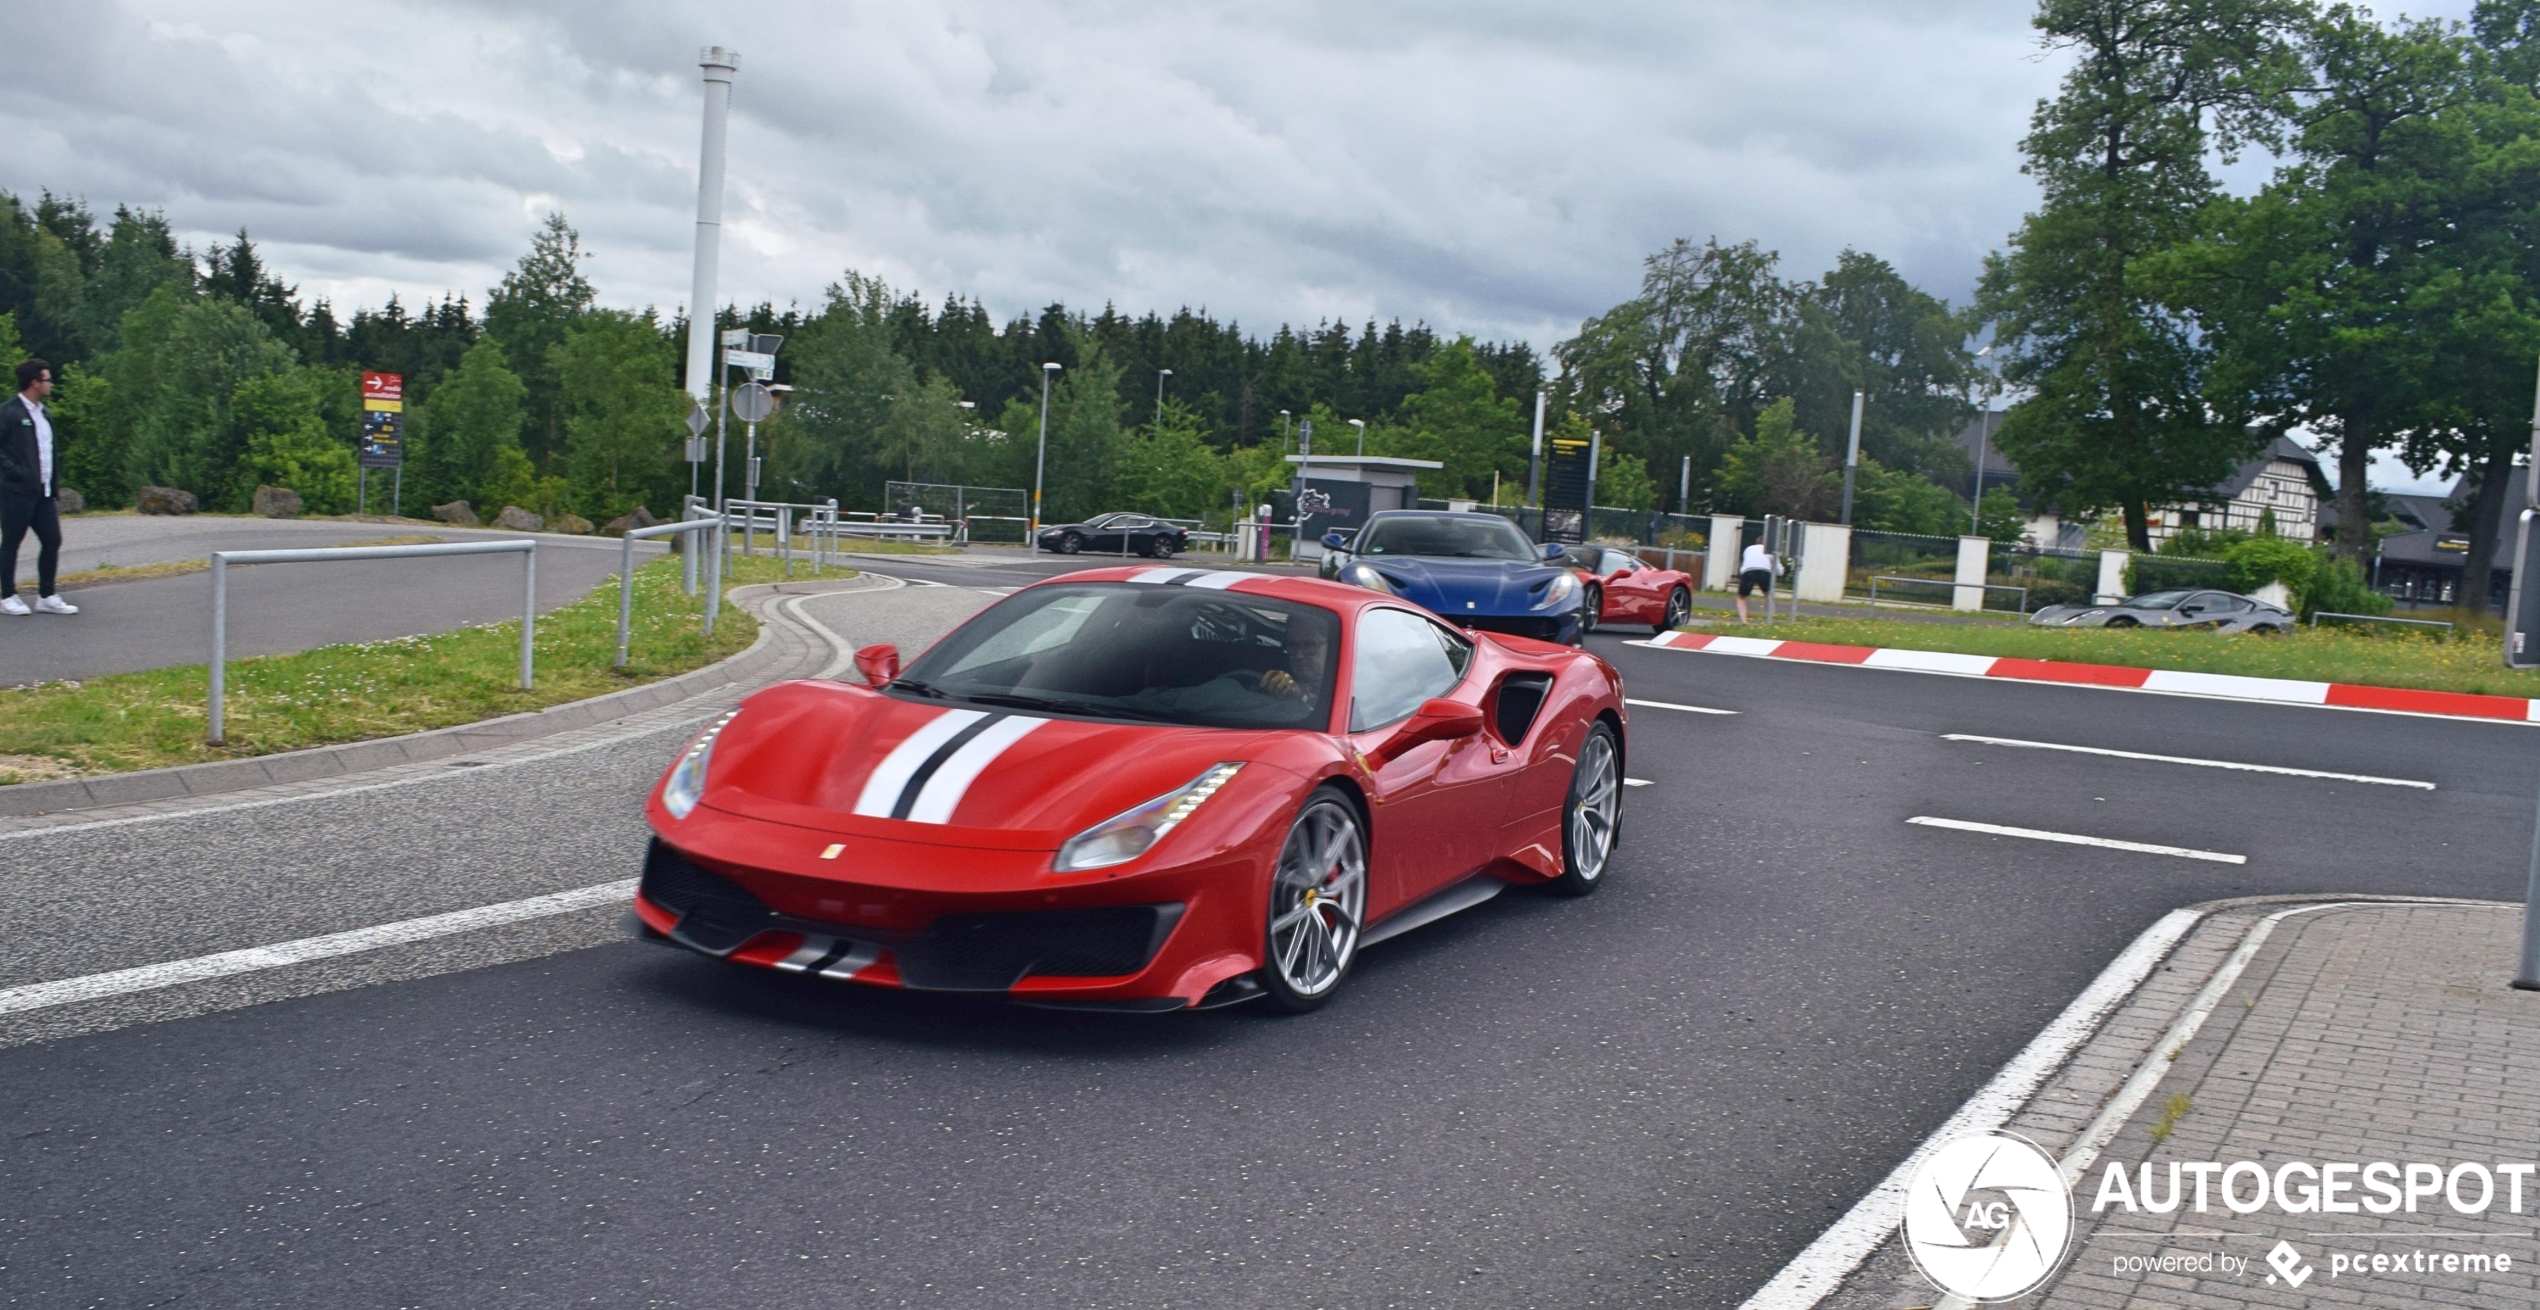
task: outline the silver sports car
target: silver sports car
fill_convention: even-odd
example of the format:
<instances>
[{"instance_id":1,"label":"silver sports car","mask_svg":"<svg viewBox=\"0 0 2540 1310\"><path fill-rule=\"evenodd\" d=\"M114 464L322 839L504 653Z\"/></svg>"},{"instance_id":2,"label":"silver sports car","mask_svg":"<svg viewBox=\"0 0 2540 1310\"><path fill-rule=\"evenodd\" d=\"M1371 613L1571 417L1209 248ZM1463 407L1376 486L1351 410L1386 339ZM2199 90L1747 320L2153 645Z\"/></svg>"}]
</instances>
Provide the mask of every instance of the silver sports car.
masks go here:
<instances>
[{"instance_id":1,"label":"silver sports car","mask_svg":"<svg viewBox=\"0 0 2540 1310\"><path fill-rule=\"evenodd\" d=\"M2028 618L2031 625L2059 627L2153 628L2205 628L2225 632L2253 632L2272 635L2292 632L2296 615L2270 603L2242 594L2204 590L2164 590L2132 597L2106 605L2055 605L2042 608Z\"/></svg>"}]
</instances>

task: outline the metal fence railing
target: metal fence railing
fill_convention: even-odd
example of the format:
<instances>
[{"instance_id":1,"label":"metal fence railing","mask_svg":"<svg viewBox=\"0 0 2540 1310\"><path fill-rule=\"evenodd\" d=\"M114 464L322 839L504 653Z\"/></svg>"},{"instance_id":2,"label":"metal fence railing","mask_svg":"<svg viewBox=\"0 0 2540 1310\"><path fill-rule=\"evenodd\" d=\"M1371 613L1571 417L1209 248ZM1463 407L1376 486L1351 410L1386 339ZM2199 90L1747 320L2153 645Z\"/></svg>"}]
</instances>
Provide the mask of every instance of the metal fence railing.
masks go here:
<instances>
[{"instance_id":1,"label":"metal fence railing","mask_svg":"<svg viewBox=\"0 0 2540 1310\"><path fill-rule=\"evenodd\" d=\"M1029 493L1026 489L898 481L884 483L883 513L907 521L912 509L939 521L960 524L973 517L1028 521L1030 512Z\"/></svg>"},{"instance_id":2,"label":"metal fence railing","mask_svg":"<svg viewBox=\"0 0 2540 1310\"><path fill-rule=\"evenodd\" d=\"M1988 575L2027 587L2029 602L2037 608L2057 604L2090 604L2096 599L2100 564L2098 553L2077 547L2040 547L2023 542L2014 544L1996 543L1988 553Z\"/></svg>"},{"instance_id":3,"label":"metal fence railing","mask_svg":"<svg viewBox=\"0 0 2540 1310\"><path fill-rule=\"evenodd\" d=\"M1845 592L1847 596L1875 594L1874 578L1889 579L1891 592L1898 581L1935 581L1945 585L1954 579L1958 548L1958 538L1855 529L1850 536L1850 557L1847 563ZM1939 603L1947 604L1946 594Z\"/></svg>"},{"instance_id":4,"label":"metal fence railing","mask_svg":"<svg viewBox=\"0 0 2540 1310\"><path fill-rule=\"evenodd\" d=\"M532 687L536 541L524 539L390 546L224 551L211 553L212 610L207 725L207 741L215 746L225 743L227 569L233 565L335 562L418 557L518 553L524 559L524 594L519 651L519 685L523 691Z\"/></svg>"},{"instance_id":5,"label":"metal fence railing","mask_svg":"<svg viewBox=\"0 0 2540 1310\"><path fill-rule=\"evenodd\" d=\"M2224 561L2153 553L2132 555L2126 573L2126 591L2129 596L2164 590L2199 588L2225 588L2230 580L2231 566Z\"/></svg>"},{"instance_id":6,"label":"metal fence railing","mask_svg":"<svg viewBox=\"0 0 2540 1310\"><path fill-rule=\"evenodd\" d=\"M629 530L623 534L621 550L621 590L614 667L623 668L628 665L631 630L635 544L638 540L667 537L710 529L725 520L708 517ZM697 552L683 551L683 583L686 594L694 598L698 593ZM701 623L703 634L710 639L714 633L716 605L710 604L704 609ZM717 549L729 531L715 534ZM709 570L719 583L720 569Z\"/></svg>"},{"instance_id":7,"label":"metal fence railing","mask_svg":"<svg viewBox=\"0 0 2540 1310\"><path fill-rule=\"evenodd\" d=\"M1882 583L1889 584L1888 604L1909 604L1917 608L1951 608L1959 589L1982 589L1981 609L2008 609L2025 617L2029 610L2030 596L2028 588L2013 584L1958 584L1950 580L1908 576L1871 575L1868 579L1867 605L1875 610L1881 603L1879 588ZM1932 601L1902 601L1893 593L1900 585L1910 590L1936 595ZM1996 605L1996 594L2001 594L2007 605Z\"/></svg>"},{"instance_id":8,"label":"metal fence railing","mask_svg":"<svg viewBox=\"0 0 2540 1310\"><path fill-rule=\"evenodd\" d=\"M2309 626L2316 629L2323 619L2337 620L2339 626L2350 624L2384 624L2415 628L2438 629L2443 637L2456 634L2456 625L2450 622L2399 618L2336 612L2316 611L2309 616Z\"/></svg>"}]
</instances>

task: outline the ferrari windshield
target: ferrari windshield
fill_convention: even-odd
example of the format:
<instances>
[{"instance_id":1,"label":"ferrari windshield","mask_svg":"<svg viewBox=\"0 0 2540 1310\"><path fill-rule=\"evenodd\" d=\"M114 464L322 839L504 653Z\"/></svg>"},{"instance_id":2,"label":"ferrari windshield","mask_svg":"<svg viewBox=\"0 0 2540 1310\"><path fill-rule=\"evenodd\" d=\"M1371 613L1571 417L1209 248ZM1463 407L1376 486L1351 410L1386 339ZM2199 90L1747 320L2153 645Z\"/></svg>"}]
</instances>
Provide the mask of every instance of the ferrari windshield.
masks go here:
<instances>
[{"instance_id":1,"label":"ferrari windshield","mask_svg":"<svg viewBox=\"0 0 2540 1310\"><path fill-rule=\"evenodd\" d=\"M1117 719L1245 729L1319 728L1328 723L1337 661L1339 616L1318 607L1212 589L1121 583L1081 583L1031 587L982 612L916 660L888 689L899 694L999 707Z\"/></svg>"},{"instance_id":2,"label":"ferrari windshield","mask_svg":"<svg viewBox=\"0 0 2540 1310\"><path fill-rule=\"evenodd\" d=\"M2184 589L2155 592L2129 598L2121 602L2122 607L2152 610L2172 610L2190 593Z\"/></svg>"},{"instance_id":3,"label":"ferrari windshield","mask_svg":"<svg viewBox=\"0 0 2540 1310\"><path fill-rule=\"evenodd\" d=\"M1527 561L1539 560L1539 555L1524 533L1508 520L1486 515L1388 516L1375 519L1361 532L1356 553L1367 555L1454 557Z\"/></svg>"}]
</instances>

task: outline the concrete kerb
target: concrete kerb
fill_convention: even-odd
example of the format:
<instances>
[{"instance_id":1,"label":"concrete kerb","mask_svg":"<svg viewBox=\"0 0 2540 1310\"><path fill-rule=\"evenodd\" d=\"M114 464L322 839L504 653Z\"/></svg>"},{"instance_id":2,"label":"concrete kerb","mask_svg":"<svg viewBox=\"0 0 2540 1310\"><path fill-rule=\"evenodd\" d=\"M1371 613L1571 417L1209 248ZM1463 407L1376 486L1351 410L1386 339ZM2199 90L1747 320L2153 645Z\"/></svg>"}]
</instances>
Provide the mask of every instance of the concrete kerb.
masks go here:
<instances>
[{"instance_id":1,"label":"concrete kerb","mask_svg":"<svg viewBox=\"0 0 2540 1310\"><path fill-rule=\"evenodd\" d=\"M193 797L355 774L391 766L440 759L594 725L663 706L762 676L775 678L771 616L812 624L824 639L836 637L800 611L772 598L900 586L899 580L862 573L855 578L751 585L729 593L729 602L758 610L763 623L752 646L709 666L647 684L543 709L401 736L259 756L108 775L0 787L0 817L24 817ZM840 660L821 659L824 669L836 668Z\"/></svg>"},{"instance_id":2,"label":"concrete kerb","mask_svg":"<svg viewBox=\"0 0 2540 1310\"><path fill-rule=\"evenodd\" d=\"M1903 1182L1922 1158L1964 1133L2006 1128L2034 1140L2061 1159L2081 1148L2094 1157L2107 1138L2148 1108L2153 1091L2172 1070L2167 1060L2151 1069L2152 1062L2181 1041L2182 1024L2238 985L2251 953L2282 914L2310 909L2443 906L2519 908L2500 902L2458 898L2369 894L2293 894L2235 898L2191 904L2164 916L2192 918L2154 957L2136 962L2142 973L2118 1003L2108 1007L2022 1094L1977 1116L1986 1122L1963 1122L2032 1051L2026 1050L1928 1139L1917 1144L1895 1171L1744 1303L1741 1310L1961 1310L1968 1303L1942 1295L1919 1275L1897 1236ZM2122 954L2109 972L2126 964Z\"/></svg>"}]
</instances>

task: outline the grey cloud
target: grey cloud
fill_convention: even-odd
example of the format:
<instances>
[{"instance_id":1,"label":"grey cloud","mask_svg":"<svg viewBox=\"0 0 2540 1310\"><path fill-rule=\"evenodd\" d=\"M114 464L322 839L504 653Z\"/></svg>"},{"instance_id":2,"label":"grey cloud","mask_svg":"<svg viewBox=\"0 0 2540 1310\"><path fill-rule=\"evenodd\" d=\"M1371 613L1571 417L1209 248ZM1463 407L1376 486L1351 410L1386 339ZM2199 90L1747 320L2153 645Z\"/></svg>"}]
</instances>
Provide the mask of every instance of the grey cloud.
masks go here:
<instances>
[{"instance_id":1,"label":"grey cloud","mask_svg":"<svg viewBox=\"0 0 2540 1310\"><path fill-rule=\"evenodd\" d=\"M813 303L842 267L859 267L934 298L957 290L1014 315L1053 300L1138 310L1202 304L1252 325L1390 316L1548 344L1634 288L1641 256L1676 236L1758 239L1807 277L1847 245L1882 253L1938 293L1958 297L2031 200L2014 145L2060 65L2036 51L2024 0L1627 0L1590 6L1444 0L1296 4L766 0L747 9L690 0L435 0L329 6L308 0L127 0L46 8L12 20L21 77L0 82L0 186L164 206L192 231L254 230L288 275L351 300L482 291L518 253L546 205L569 212L595 256L591 275L612 304L676 306L686 295L697 133L696 48L714 42L744 51L732 130L723 297Z\"/></svg>"}]
</instances>

